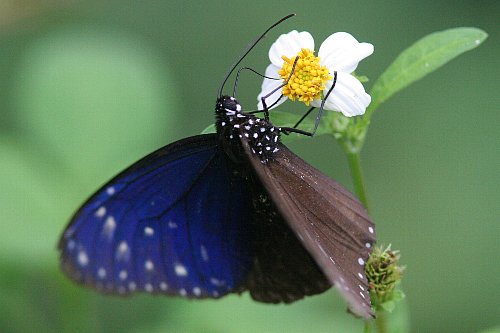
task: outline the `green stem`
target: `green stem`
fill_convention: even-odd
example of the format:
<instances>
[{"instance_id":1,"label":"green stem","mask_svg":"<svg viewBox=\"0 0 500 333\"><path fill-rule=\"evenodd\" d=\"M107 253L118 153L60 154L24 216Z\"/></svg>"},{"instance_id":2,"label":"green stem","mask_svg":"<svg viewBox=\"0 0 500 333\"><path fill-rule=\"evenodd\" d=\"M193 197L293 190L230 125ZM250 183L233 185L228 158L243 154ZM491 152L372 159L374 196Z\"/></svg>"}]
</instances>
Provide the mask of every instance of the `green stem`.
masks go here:
<instances>
[{"instance_id":1,"label":"green stem","mask_svg":"<svg viewBox=\"0 0 500 333\"><path fill-rule=\"evenodd\" d=\"M359 199L365 206L368 211L369 209L368 203L363 176L360 159L360 155L359 151L353 152L346 151L347 156L352 179L353 180L354 188L355 192Z\"/></svg>"},{"instance_id":2,"label":"green stem","mask_svg":"<svg viewBox=\"0 0 500 333\"><path fill-rule=\"evenodd\" d=\"M368 320L365 320L364 323L364 333L372 333L372 322Z\"/></svg>"},{"instance_id":3,"label":"green stem","mask_svg":"<svg viewBox=\"0 0 500 333\"><path fill-rule=\"evenodd\" d=\"M378 311L377 314L377 318L376 316L375 322L377 329L377 333L386 333L387 331L386 319L384 313L384 311Z\"/></svg>"}]
</instances>

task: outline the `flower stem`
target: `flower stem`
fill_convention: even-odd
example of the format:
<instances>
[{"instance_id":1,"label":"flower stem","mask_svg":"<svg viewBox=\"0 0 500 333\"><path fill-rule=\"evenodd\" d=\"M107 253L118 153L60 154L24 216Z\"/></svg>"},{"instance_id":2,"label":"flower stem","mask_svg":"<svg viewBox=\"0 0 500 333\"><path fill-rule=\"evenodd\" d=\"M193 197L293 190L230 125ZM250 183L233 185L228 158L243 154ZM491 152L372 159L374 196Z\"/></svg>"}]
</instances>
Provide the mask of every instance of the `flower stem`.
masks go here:
<instances>
[{"instance_id":1,"label":"flower stem","mask_svg":"<svg viewBox=\"0 0 500 333\"><path fill-rule=\"evenodd\" d=\"M364 323L364 329L363 333L372 333L372 322L368 320L365 320Z\"/></svg>"},{"instance_id":2,"label":"flower stem","mask_svg":"<svg viewBox=\"0 0 500 333\"><path fill-rule=\"evenodd\" d=\"M346 150L346 154L348 158L348 161L355 192L361 202L363 203L367 210L369 210L368 202L365 187L363 175L361 166L360 155L359 151L355 152L351 152Z\"/></svg>"},{"instance_id":3,"label":"flower stem","mask_svg":"<svg viewBox=\"0 0 500 333\"><path fill-rule=\"evenodd\" d=\"M377 333L386 333L387 331L386 319L383 311L378 311L377 314L377 318L376 316L375 322L377 329Z\"/></svg>"}]
</instances>

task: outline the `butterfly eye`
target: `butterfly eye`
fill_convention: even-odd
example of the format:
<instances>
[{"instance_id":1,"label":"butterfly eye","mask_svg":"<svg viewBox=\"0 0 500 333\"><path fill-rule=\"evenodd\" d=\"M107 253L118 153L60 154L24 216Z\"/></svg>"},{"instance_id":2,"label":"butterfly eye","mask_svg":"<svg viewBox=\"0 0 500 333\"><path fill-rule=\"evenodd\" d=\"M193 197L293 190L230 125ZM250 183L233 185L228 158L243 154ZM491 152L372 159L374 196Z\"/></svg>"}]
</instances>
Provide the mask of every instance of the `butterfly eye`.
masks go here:
<instances>
[{"instance_id":1,"label":"butterfly eye","mask_svg":"<svg viewBox=\"0 0 500 333\"><path fill-rule=\"evenodd\" d=\"M222 105L223 109L227 111L239 112L243 109L242 108L240 104L234 97L228 96L223 96L223 100Z\"/></svg>"}]
</instances>

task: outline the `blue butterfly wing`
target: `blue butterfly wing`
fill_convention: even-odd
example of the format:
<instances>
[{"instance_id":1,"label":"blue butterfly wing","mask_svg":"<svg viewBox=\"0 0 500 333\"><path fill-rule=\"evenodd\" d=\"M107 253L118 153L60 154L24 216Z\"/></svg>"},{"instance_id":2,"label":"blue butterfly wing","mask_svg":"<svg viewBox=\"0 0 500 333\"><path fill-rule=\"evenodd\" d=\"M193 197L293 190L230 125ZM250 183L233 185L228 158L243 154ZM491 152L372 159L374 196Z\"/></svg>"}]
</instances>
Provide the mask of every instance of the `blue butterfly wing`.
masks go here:
<instances>
[{"instance_id":1,"label":"blue butterfly wing","mask_svg":"<svg viewBox=\"0 0 500 333\"><path fill-rule=\"evenodd\" d=\"M219 145L216 134L194 136L173 143L145 157L121 173L95 193L75 214L62 236L59 245L62 270L75 281L106 293L129 294L137 291L178 295L195 298L220 297L232 291L239 291L251 268L254 255L252 221L254 215L248 180L235 167Z\"/></svg>"}]
</instances>

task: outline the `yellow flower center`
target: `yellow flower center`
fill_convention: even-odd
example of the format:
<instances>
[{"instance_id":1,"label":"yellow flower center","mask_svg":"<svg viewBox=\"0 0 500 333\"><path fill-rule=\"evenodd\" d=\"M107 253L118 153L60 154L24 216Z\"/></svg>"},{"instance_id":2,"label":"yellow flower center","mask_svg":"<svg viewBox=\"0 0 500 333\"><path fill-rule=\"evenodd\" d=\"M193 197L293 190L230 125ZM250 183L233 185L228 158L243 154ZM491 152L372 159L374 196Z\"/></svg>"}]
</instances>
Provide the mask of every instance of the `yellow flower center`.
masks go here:
<instances>
[{"instance_id":1,"label":"yellow flower center","mask_svg":"<svg viewBox=\"0 0 500 333\"><path fill-rule=\"evenodd\" d=\"M303 47L300 52L292 60L285 56L281 56L284 61L283 67L278 72L282 80L286 81L290 77L288 84L283 87L282 93L293 101L298 100L308 105L315 99L320 99L325 88L326 82L332 78L327 68L320 65L320 58L315 56L313 51ZM292 71L295 60L297 57L299 58L291 76L289 75Z\"/></svg>"}]
</instances>

